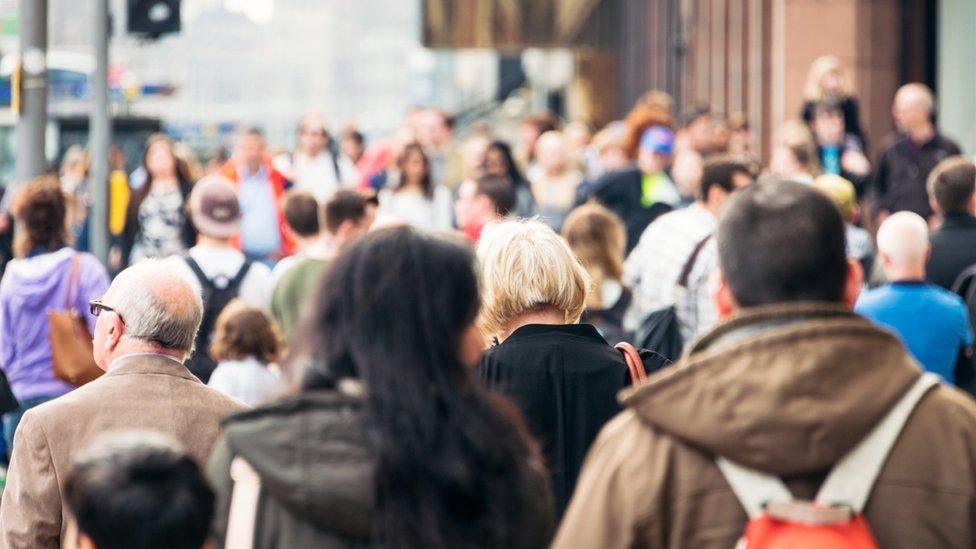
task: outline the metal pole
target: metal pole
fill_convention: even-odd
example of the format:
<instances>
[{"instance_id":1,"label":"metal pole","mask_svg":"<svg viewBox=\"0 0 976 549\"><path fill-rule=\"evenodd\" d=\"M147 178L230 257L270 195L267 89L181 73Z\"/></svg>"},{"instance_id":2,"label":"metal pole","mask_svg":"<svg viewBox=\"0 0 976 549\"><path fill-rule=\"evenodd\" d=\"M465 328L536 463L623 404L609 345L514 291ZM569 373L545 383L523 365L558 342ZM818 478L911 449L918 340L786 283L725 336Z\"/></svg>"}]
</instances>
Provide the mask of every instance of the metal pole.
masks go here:
<instances>
[{"instance_id":1,"label":"metal pole","mask_svg":"<svg viewBox=\"0 0 976 549\"><path fill-rule=\"evenodd\" d=\"M91 79L92 103L90 118L90 136L89 143L91 154L90 184L92 193L92 209L88 220L91 252L103 262L107 264L109 247L108 222L108 183L109 169L108 160L111 135L107 74L108 74L108 51L109 23L108 0L94 0L94 11L93 32L96 67Z\"/></svg>"},{"instance_id":2,"label":"metal pole","mask_svg":"<svg viewBox=\"0 0 976 549\"><path fill-rule=\"evenodd\" d=\"M45 135L47 120L48 77L46 56L47 52L47 0L19 1L20 57L22 73L21 82L22 91L20 97L21 107L17 133L17 151L15 171L17 185L26 182L44 173L46 167L45 150Z\"/></svg>"}]
</instances>

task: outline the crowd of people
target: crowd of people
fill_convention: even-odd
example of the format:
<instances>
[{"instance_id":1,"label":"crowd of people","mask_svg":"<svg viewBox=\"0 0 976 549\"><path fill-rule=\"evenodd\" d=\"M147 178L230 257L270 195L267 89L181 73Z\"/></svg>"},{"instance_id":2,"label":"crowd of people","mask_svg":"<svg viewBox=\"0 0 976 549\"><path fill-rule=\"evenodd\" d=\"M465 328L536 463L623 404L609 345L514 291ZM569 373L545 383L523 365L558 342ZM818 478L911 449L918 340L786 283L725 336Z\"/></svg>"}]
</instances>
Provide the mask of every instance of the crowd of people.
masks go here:
<instances>
[{"instance_id":1,"label":"crowd of people","mask_svg":"<svg viewBox=\"0 0 976 549\"><path fill-rule=\"evenodd\" d=\"M838 59L828 56L813 63L798 116L777 129L764 166L745 118L695 105L679 120L666 93L649 91L625 118L598 130L546 114L525 118L512 145L478 125L459 138L451 116L438 108L413 108L392 135L369 142L352 129L335 139L317 113L299 120L295 151L272 151L259 128L243 129L232 155L198 162L190 149L159 134L148 139L140 167L130 174L116 161L109 195L110 254L106 265L87 252L90 191L83 148L66 150L59 172L26 183L8 203L16 251L0 281L0 397L8 469L0 503L0 546L114 548L291 547L678 547L759 544L784 534L763 521L831 531L836 543L860 536L884 547L972 547L976 542L976 420L973 332L976 309L976 164L936 130L932 92L919 83L899 88L892 111L897 130L871 162L855 94ZM51 315L69 316L74 330L62 330ZM87 372L84 382L64 374L73 368Z\"/></svg>"}]
</instances>

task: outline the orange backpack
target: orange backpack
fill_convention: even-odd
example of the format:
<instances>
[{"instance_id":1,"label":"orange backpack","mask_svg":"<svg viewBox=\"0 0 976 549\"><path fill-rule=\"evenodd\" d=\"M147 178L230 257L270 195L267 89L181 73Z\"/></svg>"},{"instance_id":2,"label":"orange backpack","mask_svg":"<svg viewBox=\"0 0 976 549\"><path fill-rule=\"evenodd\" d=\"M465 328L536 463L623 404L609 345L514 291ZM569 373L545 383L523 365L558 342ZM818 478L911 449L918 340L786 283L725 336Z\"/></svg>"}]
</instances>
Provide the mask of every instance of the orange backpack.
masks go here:
<instances>
[{"instance_id":1,"label":"orange backpack","mask_svg":"<svg viewBox=\"0 0 976 549\"><path fill-rule=\"evenodd\" d=\"M930 388L938 384L939 378L931 374L923 374L919 379L871 432L834 466L813 502L795 500L783 482L779 479L734 463L723 457L718 457L716 463L749 517L749 521L737 547L741 549L876 548L877 543L862 512L876 479L906 421L918 402Z\"/></svg>"}]
</instances>

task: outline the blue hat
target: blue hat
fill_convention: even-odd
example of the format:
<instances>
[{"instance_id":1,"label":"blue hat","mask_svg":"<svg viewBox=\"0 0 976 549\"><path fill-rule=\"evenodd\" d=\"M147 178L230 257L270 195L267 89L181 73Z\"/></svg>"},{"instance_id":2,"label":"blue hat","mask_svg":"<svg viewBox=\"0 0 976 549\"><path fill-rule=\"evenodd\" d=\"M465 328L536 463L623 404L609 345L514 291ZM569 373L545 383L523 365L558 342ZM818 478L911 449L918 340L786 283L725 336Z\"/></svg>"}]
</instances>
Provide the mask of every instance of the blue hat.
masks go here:
<instances>
[{"instance_id":1,"label":"blue hat","mask_svg":"<svg viewBox=\"0 0 976 549\"><path fill-rule=\"evenodd\" d=\"M640 151L656 153L666 155L672 153L674 146L674 133L668 128L664 126L656 125L646 129L641 138L639 146Z\"/></svg>"}]
</instances>

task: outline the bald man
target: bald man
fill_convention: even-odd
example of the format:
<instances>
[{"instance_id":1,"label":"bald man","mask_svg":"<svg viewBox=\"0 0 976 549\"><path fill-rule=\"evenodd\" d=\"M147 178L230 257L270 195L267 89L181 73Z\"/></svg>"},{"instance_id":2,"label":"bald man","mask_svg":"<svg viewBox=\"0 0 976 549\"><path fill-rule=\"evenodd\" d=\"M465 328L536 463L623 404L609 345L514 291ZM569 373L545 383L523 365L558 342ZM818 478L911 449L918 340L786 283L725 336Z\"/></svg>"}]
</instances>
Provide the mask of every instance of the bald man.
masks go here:
<instances>
[{"instance_id":1,"label":"bald man","mask_svg":"<svg viewBox=\"0 0 976 549\"><path fill-rule=\"evenodd\" d=\"M925 268L930 252L927 223L921 216L910 212L900 212L889 216L882 224L877 234L878 254L889 281L887 285L864 292L858 301L855 310L880 325L889 328L899 335L911 353L926 370L942 376L947 382L955 383L955 367L961 353L968 355L973 341L966 307L960 297L940 287L925 282Z\"/></svg>"},{"instance_id":2,"label":"bald man","mask_svg":"<svg viewBox=\"0 0 976 549\"><path fill-rule=\"evenodd\" d=\"M947 157L960 154L960 149L955 142L939 134L934 122L934 100L931 90L921 84L913 83L902 86L896 94L892 110L893 116L898 133L886 146L875 165L877 169L869 182L869 190L874 201L874 211L879 222L889 214L899 211L911 211L927 219L933 215L926 189L926 179L937 164Z\"/></svg>"},{"instance_id":3,"label":"bald man","mask_svg":"<svg viewBox=\"0 0 976 549\"><path fill-rule=\"evenodd\" d=\"M64 499L63 484L75 454L96 437L112 431L143 430L156 431L176 439L199 464L205 464L217 436L221 419L246 407L242 403L204 385L187 370L183 362L190 354L202 314L201 298L191 285L158 260L146 260L120 273L102 298L91 302L91 313L97 316L94 335L94 360L106 372L102 377L62 397L31 409L24 415L15 438L15 446L0 507L0 546L9 549L59 548L67 527L63 511Z\"/></svg>"}]
</instances>

